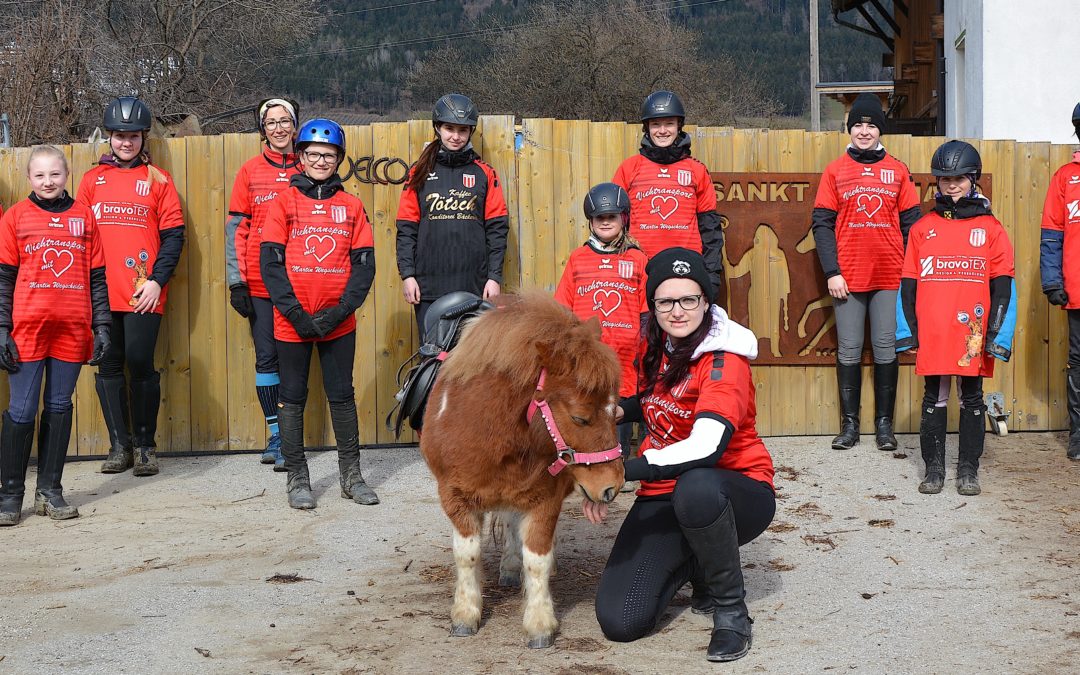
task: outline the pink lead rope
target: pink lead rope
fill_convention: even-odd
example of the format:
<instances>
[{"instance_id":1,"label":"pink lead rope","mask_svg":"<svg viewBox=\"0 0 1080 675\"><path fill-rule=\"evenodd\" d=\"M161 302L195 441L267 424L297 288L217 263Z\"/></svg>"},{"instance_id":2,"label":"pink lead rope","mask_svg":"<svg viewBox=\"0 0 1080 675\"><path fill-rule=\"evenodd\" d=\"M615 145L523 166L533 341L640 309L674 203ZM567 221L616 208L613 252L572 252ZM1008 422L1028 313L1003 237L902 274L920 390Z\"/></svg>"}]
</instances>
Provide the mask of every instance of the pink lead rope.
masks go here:
<instances>
[{"instance_id":1,"label":"pink lead rope","mask_svg":"<svg viewBox=\"0 0 1080 675\"><path fill-rule=\"evenodd\" d=\"M558 458L548 467L548 471L553 477L561 472L563 468L573 463L588 465L610 461L621 458L622 451L619 445L605 451L593 453L578 453L568 446L560 433L550 408L546 400L539 400L533 399L530 403L527 414L527 420L530 424L535 414L539 410L548 432L555 444ZM546 376L546 369L542 369L535 391L542 392Z\"/></svg>"}]
</instances>

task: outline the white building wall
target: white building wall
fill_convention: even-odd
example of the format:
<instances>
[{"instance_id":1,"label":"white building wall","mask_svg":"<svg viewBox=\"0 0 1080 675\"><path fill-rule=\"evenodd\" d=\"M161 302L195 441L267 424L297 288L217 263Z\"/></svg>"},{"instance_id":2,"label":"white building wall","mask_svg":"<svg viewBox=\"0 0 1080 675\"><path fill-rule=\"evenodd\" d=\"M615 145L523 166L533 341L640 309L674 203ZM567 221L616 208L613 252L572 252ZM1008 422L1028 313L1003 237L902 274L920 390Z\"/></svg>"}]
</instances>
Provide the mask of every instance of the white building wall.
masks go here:
<instances>
[{"instance_id":1,"label":"white building wall","mask_svg":"<svg viewBox=\"0 0 1080 675\"><path fill-rule=\"evenodd\" d=\"M949 136L1027 141L1075 142L1070 117L1073 108L1080 99L1080 78L1075 68L1080 61L1080 40L1075 36L1080 20L1080 4L1074 0L1029 0L1022 2L1007 0L946 0L945 6L946 103L946 129ZM962 34L963 41L959 52L956 42Z\"/></svg>"}]
</instances>

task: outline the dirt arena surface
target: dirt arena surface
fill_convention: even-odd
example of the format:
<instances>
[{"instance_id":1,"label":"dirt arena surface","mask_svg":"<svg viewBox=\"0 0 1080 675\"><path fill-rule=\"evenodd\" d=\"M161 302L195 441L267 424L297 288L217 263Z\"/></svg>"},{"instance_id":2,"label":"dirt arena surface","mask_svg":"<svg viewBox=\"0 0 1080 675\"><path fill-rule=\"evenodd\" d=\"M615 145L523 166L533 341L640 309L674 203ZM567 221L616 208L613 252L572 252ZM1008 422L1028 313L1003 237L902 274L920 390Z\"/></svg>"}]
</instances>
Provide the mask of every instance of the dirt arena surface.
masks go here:
<instances>
[{"instance_id":1,"label":"dirt arena surface","mask_svg":"<svg viewBox=\"0 0 1080 675\"><path fill-rule=\"evenodd\" d=\"M521 596L497 586L496 546L486 542L484 619L477 637L448 637L453 573L449 524L439 508L432 479L415 448L364 450L368 479L382 497L382 505L363 508L339 497L334 454L310 454L318 510L295 512L286 507L283 474L274 474L253 455L165 459L161 476L145 479L97 474L98 462L71 463L64 480L68 498L83 514L77 521L53 522L25 510L22 524L0 531L0 673L593 673L714 672L1065 673L1080 668L1080 464L1065 460L1062 434L988 436L980 497L960 497L953 486L957 436L950 433L947 489L937 497L917 494L921 468L915 436L902 436L900 453L879 453L867 435L852 452L833 451L823 437L765 439L778 465L779 510L770 531L742 549L749 608L756 621L751 654L734 664L708 664L703 657L711 623L689 611L688 587L682 590L655 634L630 645L605 641L594 618L592 598L611 543L632 496L621 495L607 523L595 528L582 518L578 501L568 499L560 526L553 594L561 626L553 649L527 650L521 630Z\"/></svg>"}]
</instances>

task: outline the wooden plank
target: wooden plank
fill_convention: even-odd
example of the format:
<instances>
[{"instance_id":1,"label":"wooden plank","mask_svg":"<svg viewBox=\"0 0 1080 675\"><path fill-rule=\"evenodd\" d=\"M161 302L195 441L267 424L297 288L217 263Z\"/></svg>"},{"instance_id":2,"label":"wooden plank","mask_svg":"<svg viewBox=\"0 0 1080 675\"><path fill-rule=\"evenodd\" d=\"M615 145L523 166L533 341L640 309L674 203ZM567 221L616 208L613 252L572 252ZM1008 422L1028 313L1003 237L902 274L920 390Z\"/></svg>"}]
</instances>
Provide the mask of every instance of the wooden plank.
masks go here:
<instances>
[{"instance_id":1,"label":"wooden plank","mask_svg":"<svg viewBox=\"0 0 1080 675\"><path fill-rule=\"evenodd\" d=\"M1017 328L1014 349L1017 396L1023 403L1010 421L1010 427L1018 431L1046 429L1048 425L1049 367L1049 313L1047 304L1041 293L1038 268L1041 210L1050 176L1049 145L1040 143L1017 143L1016 148L1015 177L1016 194L1012 214L1015 229L1016 265L1016 281L1018 296Z\"/></svg>"},{"instance_id":2,"label":"wooden plank","mask_svg":"<svg viewBox=\"0 0 1080 675\"><path fill-rule=\"evenodd\" d=\"M588 158L589 162L589 186L612 180L619 165L630 155L636 153L640 136L627 124L615 122L591 122L589 130Z\"/></svg>"},{"instance_id":3,"label":"wooden plank","mask_svg":"<svg viewBox=\"0 0 1080 675\"><path fill-rule=\"evenodd\" d=\"M229 376L227 380L228 449L238 451L265 448L268 432L255 389L255 353L249 321L234 311L229 306L226 310L226 334L228 338L226 361ZM263 146L257 134L226 134L221 137L223 142L224 181L226 213L231 200L234 181L239 169L246 161L262 152ZM224 219L218 230L223 238Z\"/></svg>"},{"instance_id":4,"label":"wooden plank","mask_svg":"<svg viewBox=\"0 0 1080 675\"><path fill-rule=\"evenodd\" d=\"M522 152L523 166L529 167L520 174L518 217L520 225L521 265L521 284L523 288L546 288L552 291L556 281L553 260L555 249L554 243L553 182L551 159L553 136L553 119L527 119L522 122L526 141Z\"/></svg>"},{"instance_id":5,"label":"wooden plank","mask_svg":"<svg viewBox=\"0 0 1080 675\"><path fill-rule=\"evenodd\" d=\"M517 206L518 160L515 148L515 120L512 115L482 116L480 128L483 138L483 159L494 168L497 173L508 209L509 217L509 231L503 271L504 280L502 286L503 292L512 292L520 286L520 251L519 214Z\"/></svg>"},{"instance_id":6,"label":"wooden plank","mask_svg":"<svg viewBox=\"0 0 1080 675\"><path fill-rule=\"evenodd\" d=\"M226 355L230 347L227 337L227 292L225 280L224 239L222 235L222 223L227 210L225 202L224 145L221 137L192 137L187 139L187 183L185 213L188 226L186 251L190 284L188 288L190 335L190 386L192 391L190 414L190 450L228 450L228 376ZM166 322L179 317L181 308L171 305L174 299L170 293L170 306L166 311ZM169 325L170 339L184 333L179 326Z\"/></svg>"},{"instance_id":7,"label":"wooden plank","mask_svg":"<svg viewBox=\"0 0 1080 675\"><path fill-rule=\"evenodd\" d=\"M400 290L400 281L393 253L396 233L395 220L401 192L400 186L380 185L373 187L373 201L369 208L375 238L377 255L382 250L385 263L377 263L375 285L375 349L373 363L377 376L375 390L376 424L376 434L379 442L394 442L393 435L380 423L394 406L394 395L398 389L394 378L397 368L413 351L415 316L413 310L405 302ZM413 150L410 145L410 125L406 123L379 123L372 125L372 146L380 154L399 157L412 157ZM428 130L416 138L418 143L430 134Z\"/></svg>"},{"instance_id":8,"label":"wooden plank","mask_svg":"<svg viewBox=\"0 0 1080 675\"><path fill-rule=\"evenodd\" d=\"M588 157L589 151L589 122L559 120L554 122L551 154L553 187L554 233L554 283L557 283L568 261L571 252L588 239L590 230L582 209L585 196L592 185L611 180L590 182Z\"/></svg>"}]
</instances>

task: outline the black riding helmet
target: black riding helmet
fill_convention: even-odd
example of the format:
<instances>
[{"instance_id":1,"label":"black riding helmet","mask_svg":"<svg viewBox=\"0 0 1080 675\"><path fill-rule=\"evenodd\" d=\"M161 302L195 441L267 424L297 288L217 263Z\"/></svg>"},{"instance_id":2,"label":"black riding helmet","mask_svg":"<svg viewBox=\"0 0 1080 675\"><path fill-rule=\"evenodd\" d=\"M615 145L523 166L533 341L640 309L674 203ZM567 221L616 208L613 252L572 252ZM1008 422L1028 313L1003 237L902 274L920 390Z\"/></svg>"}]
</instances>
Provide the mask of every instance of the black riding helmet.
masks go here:
<instances>
[{"instance_id":1,"label":"black riding helmet","mask_svg":"<svg viewBox=\"0 0 1080 675\"><path fill-rule=\"evenodd\" d=\"M629 197L627 193L621 186L614 183L607 182L598 184L590 189L585 198L583 206L585 217L590 220L595 216L613 213L620 213L629 214L630 210Z\"/></svg>"},{"instance_id":2,"label":"black riding helmet","mask_svg":"<svg viewBox=\"0 0 1080 675\"><path fill-rule=\"evenodd\" d=\"M149 107L137 97L123 96L114 99L106 106L103 118L103 127L109 131L149 131L153 122Z\"/></svg>"},{"instance_id":3,"label":"black riding helmet","mask_svg":"<svg viewBox=\"0 0 1080 675\"><path fill-rule=\"evenodd\" d=\"M1074 126L1075 133L1080 137L1080 103L1077 103L1073 110L1072 115L1072 122Z\"/></svg>"},{"instance_id":4,"label":"black riding helmet","mask_svg":"<svg viewBox=\"0 0 1080 675\"><path fill-rule=\"evenodd\" d=\"M433 125L437 128L440 123L447 123L475 127L478 123L479 112L474 103L467 97L461 94L451 93L443 96L435 103L432 114Z\"/></svg>"},{"instance_id":5,"label":"black riding helmet","mask_svg":"<svg viewBox=\"0 0 1080 675\"><path fill-rule=\"evenodd\" d=\"M931 163L932 174L936 177L945 177L974 175L976 181L981 177L982 167L981 158L977 150L969 143L958 140L950 140L940 146L934 153Z\"/></svg>"},{"instance_id":6,"label":"black riding helmet","mask_svg":"<svg viewBox=\"0 0 1080 675\"><path fill-rule=\"evenodd\" d=\"M673 92L666 90L651 93L640 107L640 121L645 124L648 120L667 117L676 117L680 119L680 128L685 119L685 113L683 105L679 97Z\"/></svg>"}]
</instances>

